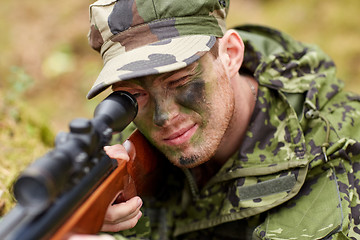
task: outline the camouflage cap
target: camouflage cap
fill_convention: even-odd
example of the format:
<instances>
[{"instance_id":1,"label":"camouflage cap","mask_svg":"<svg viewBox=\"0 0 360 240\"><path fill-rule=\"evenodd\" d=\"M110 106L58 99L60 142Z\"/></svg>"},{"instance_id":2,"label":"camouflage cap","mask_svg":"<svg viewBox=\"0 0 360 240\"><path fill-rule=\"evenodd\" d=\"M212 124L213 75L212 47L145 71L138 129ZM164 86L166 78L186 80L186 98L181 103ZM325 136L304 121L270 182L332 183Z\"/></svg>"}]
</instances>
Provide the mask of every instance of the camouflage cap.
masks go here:
<instances>
[{"instance_id":1,"label":"camouflage cap","mask_svg":"<svg viewBox=\"0 0 360 240\"><path fill-rule=\"evenodd\" d=\"M90 31L88 36L90 45L102 55L104 66L92 88L86 98L91 99L111 85L119 81L177 70L194 62L211 49L215 42L216 37L222 37L226 29L225 20L228 10L229 0L183 0L179 1L171 0L98 0L90 6Z\"/></svg>"}]
</instances>

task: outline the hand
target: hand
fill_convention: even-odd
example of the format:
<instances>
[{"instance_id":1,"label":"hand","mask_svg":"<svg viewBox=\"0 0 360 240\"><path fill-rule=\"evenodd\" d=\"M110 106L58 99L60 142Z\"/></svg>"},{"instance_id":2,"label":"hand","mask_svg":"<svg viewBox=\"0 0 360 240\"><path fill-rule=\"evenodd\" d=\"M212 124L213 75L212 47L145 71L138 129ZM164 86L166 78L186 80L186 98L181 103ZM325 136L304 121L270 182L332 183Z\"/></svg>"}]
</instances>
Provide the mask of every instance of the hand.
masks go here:
<instances>
[{"instance_id":1,"label":"hand","mask_svg":"<svg viewBox=\"0 0 360 240\"><path fill-rule=\"evenodd\" d=\"M103 225L100 231L111 232L116 232L132 228L136 225L139 219L142 215L140 209L142 205L142 201L140 197L136 196L124 202L116 203L120 198L121 191L115 199L114 197L113 203L108 208L106 212ZM130 142L126 141L124 144L124 146L119 144L111 146L105 146L104 149L107 154L110 158L123 160L128 161L130 160L128 150L131 156L135 152L130 150L133 147ZM66 240L115 240L115 238L109 235L84 235L76 234L71 236Z\"/></svg>"},{"instance_id":2,"label":"hand","mask_svg":"<svg viewBox=\"0 0 360 240\"><path fill-rule=\"evenodd\" d=\"M109 206L105 215L104 223L101 229L102 231L115 232L132 228L136 225L139 219L142 215L140 209L142 205L142 201L140 197L136 196L124 202L113 204ZM127 149L130 153L131 143L127 141L122 145L118 144L111 146L107 146L103 148L109 157L115 159L119 159L129 161L130 159ZM114 198L113 203L115 202L116 198Z\"/></svg>"},{"instance_id":3,"label":"hand","mask_svg":"<svg viewBox=\"0 0 360 240\"><path fill-rule=\"evenodd\" d=\"M140 209L142 205L142 201L140 197L136 196L125 202L120 203L109 206L105 215L104 223L100 231L112 232L116 232L132 228L136 225L139 219L142 215Z\"/></svg>"},{"instance_id":4,"label":"hand","mask_svg":"<svg viewBox=\"0 0 360 240\"><path fill-rule=\"evenodd\" d=\"M142 204L140 197L136 196L125 202L120 203L109 206L106 213L103 226L102 225L101 231L113 232L117 232L123 230L129 229L133 227L137 224L138 220L142 215L140 208ZM83 235L77 234L79 235L74 235L70 236L67 240L115 240L115 238L109 235Z\"/></svg>"}]
</instances>

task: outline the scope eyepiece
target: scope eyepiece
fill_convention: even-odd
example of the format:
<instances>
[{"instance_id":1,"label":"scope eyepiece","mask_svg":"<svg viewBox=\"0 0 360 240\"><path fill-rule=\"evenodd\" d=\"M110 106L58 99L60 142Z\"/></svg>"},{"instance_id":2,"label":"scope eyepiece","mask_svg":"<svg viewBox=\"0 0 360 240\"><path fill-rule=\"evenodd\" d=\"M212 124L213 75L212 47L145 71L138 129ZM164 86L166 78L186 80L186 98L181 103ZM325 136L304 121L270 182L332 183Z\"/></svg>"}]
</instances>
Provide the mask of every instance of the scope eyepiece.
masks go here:
<instances>
[{"instance_id":1,"label":"scope eyepiece","mask_svg":"<svg viewBox=\"0 0 360 240\"><path fill-rule=\"evenodd\" d=\"M96 108L94 114L94 120L99 119L107 124L113 131L120 132L136 117L138 109L138 105L136 99L130 93L123 91L115 91L102 101Z\"/></svg>"}]
</instances>

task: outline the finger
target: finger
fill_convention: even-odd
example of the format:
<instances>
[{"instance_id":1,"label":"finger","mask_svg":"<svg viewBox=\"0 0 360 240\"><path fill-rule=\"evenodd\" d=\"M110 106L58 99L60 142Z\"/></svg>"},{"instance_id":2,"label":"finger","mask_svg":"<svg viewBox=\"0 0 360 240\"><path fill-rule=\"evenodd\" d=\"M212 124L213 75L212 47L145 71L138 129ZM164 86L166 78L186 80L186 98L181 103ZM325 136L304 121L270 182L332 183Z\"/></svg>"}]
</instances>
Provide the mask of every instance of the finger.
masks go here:
<instances>
[{"instance_id":1,"label":"finger","mask_svg":"<svg viewBox=\"0 0 360 240\"><path fill-rule=\"evenodd\" d=\"M104 149L106 153L109 157L113 159L129 161L130 159L128 154L125 148L121 144L118 144L110 146L105 146Z\"/></svg>"},{"instance_id":2,"label":"finger","mask_svg":"<svg viewBox=\"0 0 360 240\"><path fill-rule=\"evenodd\" d=\"M116 232L125 230L133 228L135 226L142 215L142 213L140 210L137 215L134 217L125 221L115 224L104 224L101 229L101 231L110 232Z\"/></svg>"},{"instance_id":3,"label":"finger","mask_svg":"<svg viewBox=\"0 0 360 240\"><path fill-rule=\"evenodd\" d=\"M114 219L104 219L104 223L102 224L110 224L115 225L122 222L128 221L130 219L134 218L140 211L140 207L139 207L132 212L125 216L120 218L121 217L114 217Z\"/></svg>"},{"instance_id":4,"label":"finger","mask_svg":"<svg viewBox=\"0 0 360 240\"><path fill-rule=\"evenodd\" d=\"M109 235L105 235L103 234L101 235L73 235L69 238L67 239L70 240L115 240L115 238Z\"/></svg>"},{"instance_id":5,"label":"finger","mask_svg":"<svg viewBox=\"0 0 360 240\"><path fill-rule=\"evenodd\" d=\"M132 142L129 140L125 140L122 145L123 145L125 149L128 153L132 150L133 146Z\"/></svg>"},{"instance_id":6,"label":"finger","mask_svg":"<svg viewBox=\"0 0 360 240\"><path fill-rule=\"evenodd\" d=\"M127 140L121 145L123 145L129 156L131 160L135 159L136 155L135 145L129 140Z\"/></svg>"},{"instance_id":7,"label":"finger","mask_svg":"<svg viewBox=\"0 0 360 240\"><path fill-rule=\"evenodd\" d=\"M139 212L142 205L142 201L140 197L136 196L125 202L117 204L110 206L109 207L105 215L104 223L116 223L127 220L136 216L138 212Z\"/></svg>"}]
</instances>

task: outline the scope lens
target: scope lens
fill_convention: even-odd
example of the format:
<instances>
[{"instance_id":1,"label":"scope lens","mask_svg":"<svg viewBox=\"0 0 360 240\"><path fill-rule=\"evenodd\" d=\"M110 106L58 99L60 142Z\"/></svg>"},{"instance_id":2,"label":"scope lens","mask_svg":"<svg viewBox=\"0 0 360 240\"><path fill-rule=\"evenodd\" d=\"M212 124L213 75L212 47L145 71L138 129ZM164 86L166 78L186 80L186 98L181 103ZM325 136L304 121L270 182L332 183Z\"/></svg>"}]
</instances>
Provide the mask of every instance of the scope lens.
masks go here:
<instances>
[{"instance_id":1,"label":"scope lens","mask_svg":"<svg viewBox=\"0 0 360 240\"><path fill-rule=\"evenodd\" d=\"M49 204L50 200L49 192L48 192L47 188L44 184L44 181L35 177L31 176L21 176L17 181L14 186L14 194L19 203L24 206L29 207L41 207L39 208L45 207Z\"/></svg>"}]
</instances>

